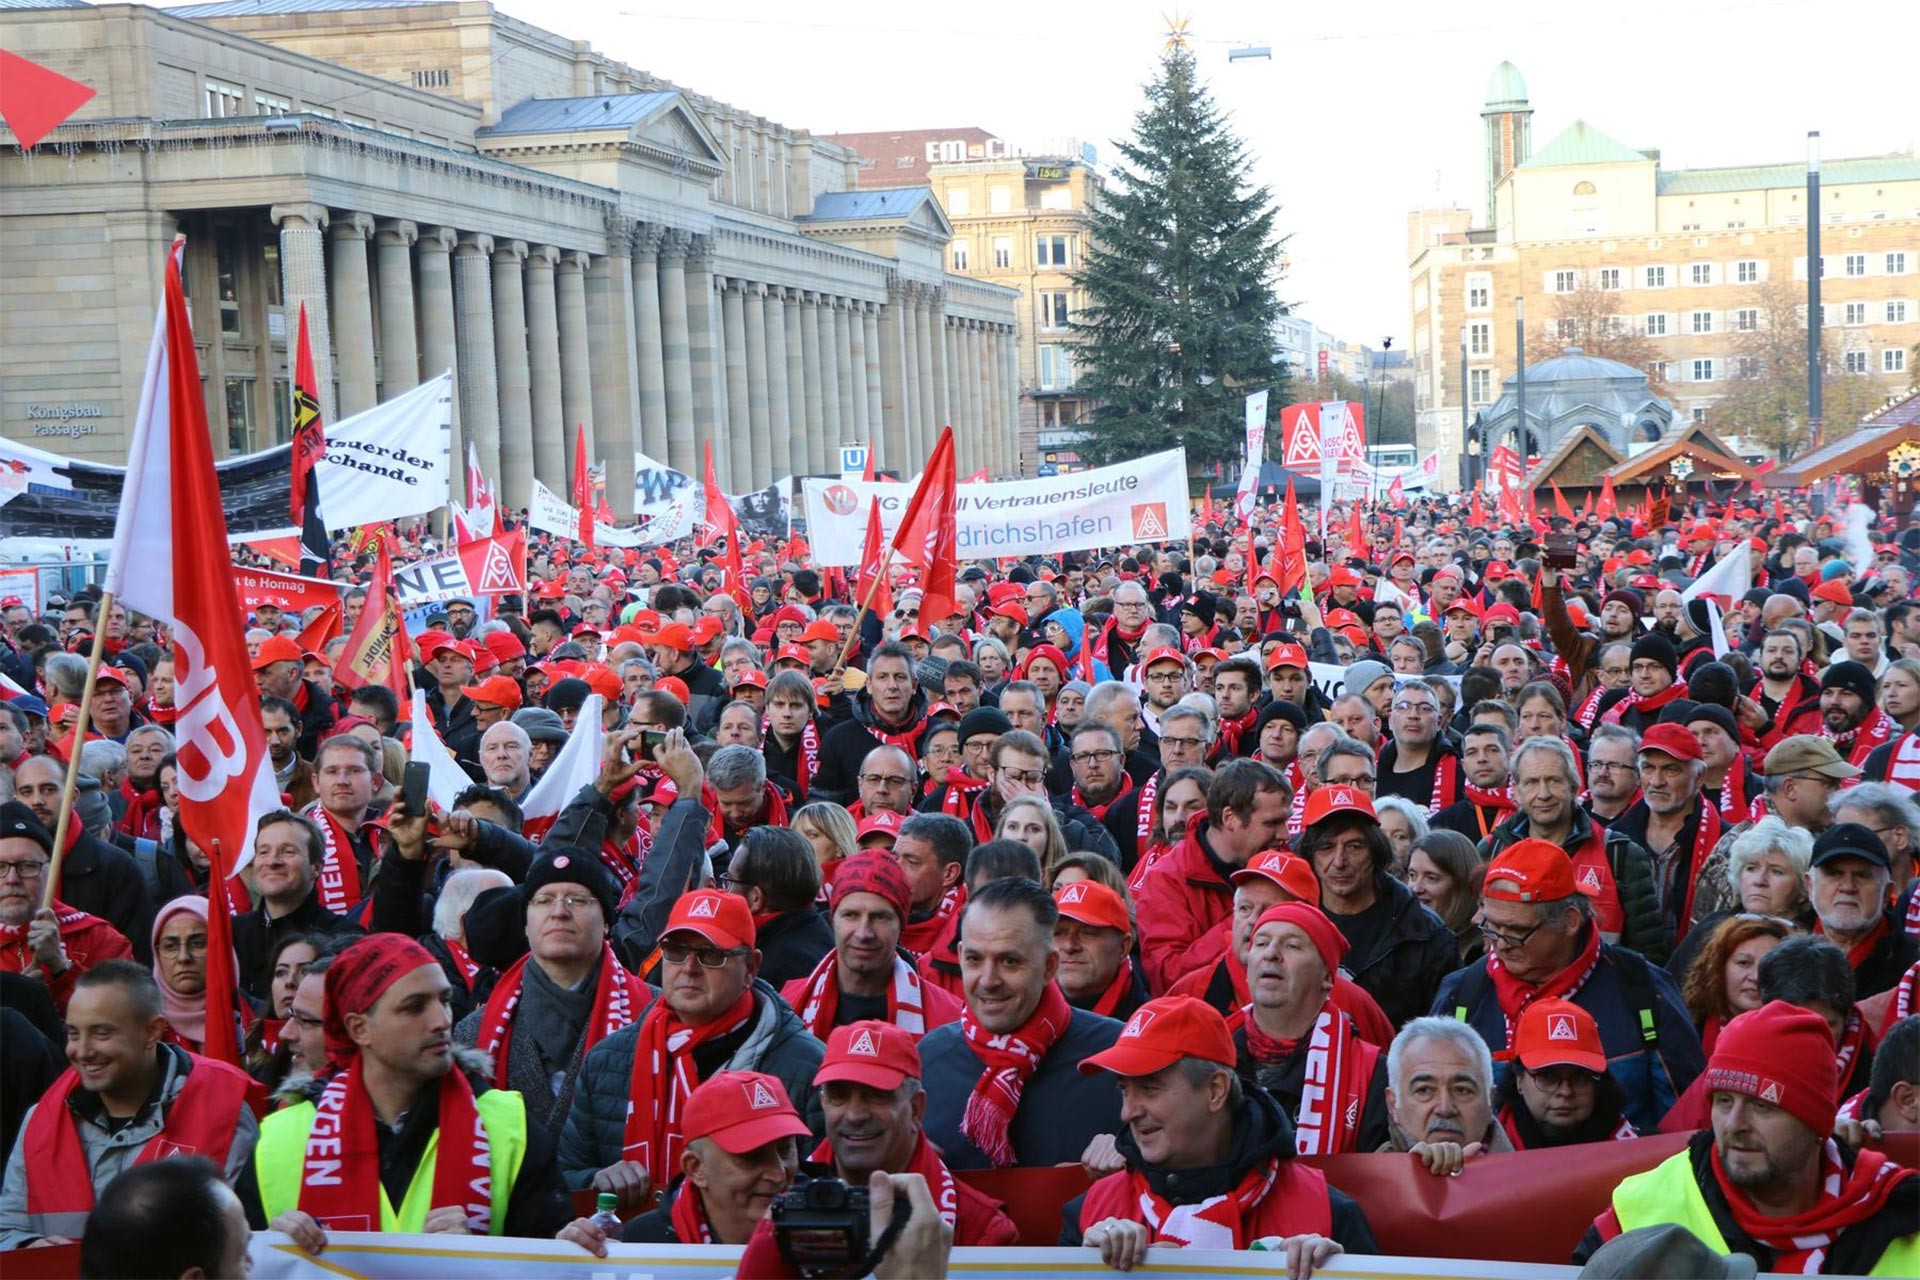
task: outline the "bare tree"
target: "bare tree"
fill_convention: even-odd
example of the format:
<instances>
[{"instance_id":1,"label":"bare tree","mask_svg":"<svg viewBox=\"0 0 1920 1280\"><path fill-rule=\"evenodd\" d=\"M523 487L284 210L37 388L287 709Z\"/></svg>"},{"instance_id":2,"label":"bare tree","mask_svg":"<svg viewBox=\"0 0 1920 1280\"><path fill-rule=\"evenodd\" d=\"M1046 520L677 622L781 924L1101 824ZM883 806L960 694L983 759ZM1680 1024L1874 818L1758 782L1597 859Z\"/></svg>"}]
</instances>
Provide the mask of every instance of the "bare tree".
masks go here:
<instances>
[{"instance_id":1,"label":"bare tree","mask_svg":"<svg viewBox=\"0 0 1920 1280\"><path fill-rule=\"evenodd\" d=\"M1790 281L1774 280L1752 286L1747 300L1757 315L1757 327L1738 330L1726 381L1728 391L1708 412L1720 434L1741 436L1765 444L1784 462L1815 445L1807 419L1808 384L1807 333L1803 291ZM1825 331L1822 344L1823 442L1847 435L1887 398L1887 388L1870 374L1848 372L1836 336Z\"/></svg>"},{"instance_id":2,"label":"bare tree","mask_svg":"<svg viewBox=\"0 0 1920 1280\"><path fill-rule=\"evenodd\" d=\"M1584 354L1617 361L1645 372L1654 394L1666 395L1666 386L1660 372L1663 364L1659 347L1633 327L1629 318L1616 311L1624 303L1619 292L1600 289L1585 281L1577 289L1554 295L1553 313L1529 335L1527 359L1532 364L1562 355L1566 347L1578 347Z\"/></svg>"}]
</instances>

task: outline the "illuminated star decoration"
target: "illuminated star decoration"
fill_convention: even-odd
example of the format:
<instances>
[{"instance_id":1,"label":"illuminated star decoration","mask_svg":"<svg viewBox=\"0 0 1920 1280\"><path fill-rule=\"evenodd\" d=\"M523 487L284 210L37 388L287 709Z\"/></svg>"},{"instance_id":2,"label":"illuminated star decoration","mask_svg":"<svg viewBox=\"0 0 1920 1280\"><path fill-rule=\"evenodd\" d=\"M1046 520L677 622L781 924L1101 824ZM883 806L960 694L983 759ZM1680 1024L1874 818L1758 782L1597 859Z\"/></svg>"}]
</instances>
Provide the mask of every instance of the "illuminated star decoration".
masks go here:
<instances>
[{"instance_id":1,"label":"illuminated star decoration","mask_svg":"<svg viewBox=\"0 0 1920 1280\"><path fill-rule=\"evenodd\" d=\"M1184 52L1190 51L1189 36L1191 16L1172 16L1162 15L1167 24L1166 38L1163 47L1163 53Z\"/></svg>"}]
</instances>

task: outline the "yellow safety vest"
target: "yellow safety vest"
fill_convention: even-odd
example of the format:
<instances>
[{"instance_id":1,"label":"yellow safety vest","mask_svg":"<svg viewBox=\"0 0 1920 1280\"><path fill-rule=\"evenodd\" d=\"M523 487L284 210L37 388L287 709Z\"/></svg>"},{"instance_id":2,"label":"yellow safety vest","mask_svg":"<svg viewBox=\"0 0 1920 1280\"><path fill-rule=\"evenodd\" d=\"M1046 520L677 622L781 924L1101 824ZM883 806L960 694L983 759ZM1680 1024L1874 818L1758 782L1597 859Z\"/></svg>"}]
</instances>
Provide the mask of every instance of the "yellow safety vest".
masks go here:
<instances>
[{"instance_id":1,"label":"yellow safety vest","mask_svg":"<svg viewBox=\"0 0 1920 1280\"><path fill-rule=\"evenodd\" d=\"M1623 1232L1650 1225L1671 1224L1681 1225L1715 1251L1724 1254L1731 1252L1694 1177L1690 1153L1683 1150L1649 1171L1625 1178L1612 1193L1612 1208ZM1893 1240L1870 1272L1869 1276L1920 1277L1920 1233L1909 1233Z\"/></svg>"},{"instance_id":2,"label":"yellow safety vest","mask_svg":"<svg viewBox=\"0 0 1920 1280\"><path fill-rule=\"evenodd\" d=\"M263 1119L254 1155L260 1203L267 1220L299 1207L306 1147L316 1112L313 1102L300 1102ZM503 1235L507 1206L527 1149L527 1122L524 1100L517 1091L494 1089L476 1096L476 1107L489 1141L491 1165L491 1235ZM397 1213L382 1186L379 1190L381 1230L386 1232L421 1233L430 1210L439 1136L437 1129L429 1139Z\"/></svg>"}]
</instances>

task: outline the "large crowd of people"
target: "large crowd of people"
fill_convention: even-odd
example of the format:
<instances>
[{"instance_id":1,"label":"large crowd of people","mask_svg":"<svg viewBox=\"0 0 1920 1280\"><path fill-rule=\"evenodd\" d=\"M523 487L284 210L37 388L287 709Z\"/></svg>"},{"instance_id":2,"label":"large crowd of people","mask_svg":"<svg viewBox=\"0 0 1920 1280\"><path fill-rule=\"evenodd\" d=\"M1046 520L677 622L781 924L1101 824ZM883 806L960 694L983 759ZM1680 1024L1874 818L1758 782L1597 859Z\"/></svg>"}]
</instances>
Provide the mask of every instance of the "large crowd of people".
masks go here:
<instances>
[{"instance_id":1,"label":"large crowd of people","mask_svg":"<svg viewBox=\"0 0 1920 1280\"><path fill-rule=\"evenodd\" d=\"M530 535L527 595L446 600L416 612L407 693L341 679L340 640L303 648L305 617L262 603L243 618L281 808L261 818L247 867L224 891L180 815L181 706L167 630L86 588L35 609L0 603L0 953L0 1249L82 1240L97 1258L125 1257L173 1204L195 1208L187 1249L230 1268L240 1219L318 1252L347 1229L556 1237L595 1254L620 1240L745 1245L741 1275L787 1275L768 1207L801 1178L839 1177L936 1212L954 1245L1013 1244L1014 1216L956 1173L1079 1164L1090 1186L1064 1207L1059 1239L1124 1270L1158 1247L1277 1248L1296 1277L1341 1253L1377 1252L1369 1205L1296 1157L1376 1152L1447 1177L1492 1154L1691 1132L1680 1153L1620 1182L1574 1260L1667 1225L1770 1271L1920 1275L1920 1178L1874 1149L1887 1133L1920 1129L1920 592L1920 527L1772 505L1719 495L1654 528L1635 516L1481 522L1463 500L1336 509L1294 564L1277 503L1243 526L1204 523L1192 542L961 564L951 603L899 578L877 612L799 539L742 548L749 581L727 591L716 546L612 550ZM414 691L469 784L450 805L406 799ZM603 748L556 812L530 812L528 798L597 714ZM348 631L366 607L372 556L343 540L333 554ZM1719 598L1686 588L1737 555L1752 572ZM435 548L425 525L388 531L401 561ZM232 1025L239 1061L207 1056L210 1031ZM586 1191L614 1215L575 1212Z\"/></svg>"}]
</instances>

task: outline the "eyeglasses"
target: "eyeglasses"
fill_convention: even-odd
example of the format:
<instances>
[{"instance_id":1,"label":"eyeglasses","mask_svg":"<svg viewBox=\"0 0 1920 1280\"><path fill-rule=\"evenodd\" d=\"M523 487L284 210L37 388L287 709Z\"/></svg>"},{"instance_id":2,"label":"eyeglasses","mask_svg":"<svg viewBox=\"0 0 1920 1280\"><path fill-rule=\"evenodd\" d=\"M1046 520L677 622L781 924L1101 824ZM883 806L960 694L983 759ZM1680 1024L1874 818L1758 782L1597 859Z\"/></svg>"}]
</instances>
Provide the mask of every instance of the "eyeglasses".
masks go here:
<instances>
[{"instance_id":1,"label":"eyeglasses","mask_svg":"<svg viewBox=\"0 0 1920 1280\"><path fill-rule=\"evenodd\" d=\"M307 1031L313 1031L321 1029L324 1025L323 1019L302 1014L296 1010L291 1010L289 1016L289 1021L297 1024Z\"/></svg>"},{"instance_id":2,"label":"eyeglasses","mask_svg":"<svg viewBox=\"0 0 1920 1280\"><path fill-rule=\"evenodd\" d=\"M177 937L163 939L156 948L161 955L172 957L184 953L190 956L203 955L208 951L209 941L207 935L201 934L182 939Z\"/></svg>"},{"instance_id":3,"label":"eyeglasses","mask_svg":"<svg viewBox=\"0 0 1920 1280\"><path fill-rule=\"evenodd\" d=\"M1168 747L1179 749L1198 749L1204 741L1196 737L1163 736L1159 739L1163 748Z\"/></svg>"},{"instance_id":4,"label":"eyeglasses","mask_svg":"<svg viewBox=\"0 0 1920 1280\"><path fill-rule=\"evenodd\" d=\"M897 788L911 786L913 779L902 775L863 773L857 775L858 781L872 785L890 788Z\"/></svg>"},{"instance_id":5,"label":"eyeglasses","mask_svg":"<svg viewBox=\"0 0 1920 1280\"><path fill-rule=\"evenodd\" d=\"M1417 701L1399 700L1392 704L1391 709L1396 712L1405 713L1436 714L1438 710L1436 704Z\"/></svg>"},{"instance_id":6,"label":"eyeglasses","mask_svg":"<svg viewBox=\"0 0 1920 1280\"><path fill-rule=\"evenodd\" d=\"M1639 769L1636 763L1628 762L1613 762L1590 759L1589 764L1589 772L1606 772L1619 771L1629 773L1637 773Z\"/></svg>"},{"instance_id":7,"label":"eyeglasses","mask_svg":"<svg viewBox=\"0 0 1920 1280\"><path fill-rule=\"evenodd\" d=\"M1074 764L1105 763L1117 757L1120 753L1111 749L1098 749L1089 751L1072 753L1069 760Z\"/></svg>"},{"instance_id":8,"label":"eyeglasses","mask_svg":"<svg viewBox=\"0 0 1920 1280\"><path fill-rule=\"evenodd\" d=\"M583 894L554 895L538 894L529 901L529 906L543 910L551 910L556 906L564 904L569 911L584 911L590 907L598 905L598 900L591 895Z\"/></svg>"},{"instance_id":9,"label":"eyeglasses","mask_svg":"<svg viewBox=\"0 0 1920 1280\"><path fill-rule=\"evenodd\" d=\"M1018 785L1037 786L1044 782L1045 774L1043 770L1016 770L1002 767L997 770L999 774L1011 780Z\"/></svg>"},{"instance_id":10,"label":"eyeglasses","mask_svg":"<svg viewBox=\"0 0 1920 1280\"><path fill-rule=\"evenodd\" d=\"M1475 925L1479 932L1493 945L1516 950L1522 948L1546 924L1544 919L1517 936L1490 926L1483 921Z\"/></svg>"},{"instance_id":11,"label":"eyeglasses","mask_svg":"<svg viewBox=\"0 0 1920 1280\"><path fill-rule=\"evenodd\" d=\"M10 875L16 875L23 881L37 880L43 875L46 862L32 859L23 861L10 861L0 862L0 880L4 880Z\"/></svg>"},{"instance_id":12,"label":"eyeglasses","mask_svg":"<svg viewBox=\"0 0 1920 1280\"><path fill-rule=\"evenodd\" d=\"M701 967L711 969L722 969L731 958L746 954L746 948L689 947L683 944L663 944L660 949L662 959L669 965L683 965L691 958Z\"/></svg>"}]
</instances>

